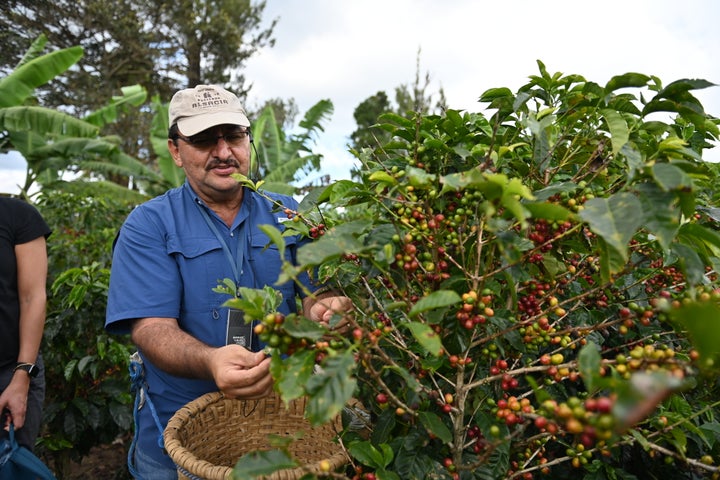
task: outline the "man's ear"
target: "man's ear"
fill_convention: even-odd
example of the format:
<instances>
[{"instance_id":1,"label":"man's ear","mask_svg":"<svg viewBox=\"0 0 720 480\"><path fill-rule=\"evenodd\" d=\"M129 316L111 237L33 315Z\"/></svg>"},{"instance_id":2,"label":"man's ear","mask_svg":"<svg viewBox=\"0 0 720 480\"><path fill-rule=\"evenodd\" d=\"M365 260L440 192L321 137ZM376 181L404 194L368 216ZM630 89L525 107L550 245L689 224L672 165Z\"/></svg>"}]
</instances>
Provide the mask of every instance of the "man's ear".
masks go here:
<instances>
[{"instance_id":1,"label":"man's ear","mask_svg":"<svg viewBox=\"0 0 720 480\"><path fill-rule=\"evenodd\" d=\"M182 160L179 153L179 149L176 143L173 139L168 139L168 149L171 156L174 162L178 167L182 167Z\"/></svg>"}]
</instances>

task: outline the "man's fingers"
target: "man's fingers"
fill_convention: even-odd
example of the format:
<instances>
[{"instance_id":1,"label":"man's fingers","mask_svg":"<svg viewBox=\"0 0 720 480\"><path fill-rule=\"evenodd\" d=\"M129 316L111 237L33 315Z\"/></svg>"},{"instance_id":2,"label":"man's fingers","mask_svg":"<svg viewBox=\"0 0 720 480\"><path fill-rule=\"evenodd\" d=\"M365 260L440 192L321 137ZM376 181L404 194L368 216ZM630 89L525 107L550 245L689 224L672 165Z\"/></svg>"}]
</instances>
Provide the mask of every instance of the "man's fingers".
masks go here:
<instances>
[{"instance_id":1,"label":"man's fingers","mask_svg":"<svg viewBox=\"0 0 720 480\"><path fill-rule=\"evenodd\" d=\"M230 398L245 399L257 399L262 398L270 394L273 389L273 378L268 374L252 384L248 385L231 387L222 391L223 393Z\"/></svg>"}]
</instances>

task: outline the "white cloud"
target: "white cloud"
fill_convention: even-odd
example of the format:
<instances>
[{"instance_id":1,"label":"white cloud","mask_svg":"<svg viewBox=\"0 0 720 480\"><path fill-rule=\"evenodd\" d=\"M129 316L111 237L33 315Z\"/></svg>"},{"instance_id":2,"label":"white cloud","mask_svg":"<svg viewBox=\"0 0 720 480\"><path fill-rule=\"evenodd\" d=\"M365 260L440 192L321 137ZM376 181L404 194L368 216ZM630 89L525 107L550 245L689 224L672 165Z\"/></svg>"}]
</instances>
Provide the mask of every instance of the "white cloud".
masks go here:
<instances>
[{"instance_id":1,"label":"white cloud","mask_svg":"<svg viewBox=\"0 0 720 480\"><path fill-rule=\"evenodd\" d=\"M19 194L21 190L19 186L23 184L25 179L25 174L16 170L6 170L0 169L0 194Z\"/></svg>"},{"instance_id":2,"label":"white cloud","mask_svg":"<svg viewBox=\"0 0 720 480\"><path fill-rule=\"evenodd\" d=\"M0 194L16 194L20 193L20 185L24 184L26 173L26 163L23 157L18 152L12 151L11 152L0 154Z\"/></svg>"}]
</instances>

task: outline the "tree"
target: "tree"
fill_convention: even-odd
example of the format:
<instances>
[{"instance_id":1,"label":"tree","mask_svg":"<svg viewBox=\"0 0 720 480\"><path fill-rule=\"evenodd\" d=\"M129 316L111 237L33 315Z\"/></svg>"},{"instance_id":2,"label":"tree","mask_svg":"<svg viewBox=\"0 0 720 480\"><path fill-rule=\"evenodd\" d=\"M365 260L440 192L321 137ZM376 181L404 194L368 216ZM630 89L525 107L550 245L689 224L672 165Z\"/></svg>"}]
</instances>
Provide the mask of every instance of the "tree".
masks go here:
<instances>
[{"instance_id":1,"label":"tree","mask_svg":"<svg viewBox=\"0 0 720 480\"><path fill-rule=\"evenodd\" d=\"M264 101L262 105L254 110L246 107L251 119L260 117L263 111L268 108L272 109L275 121L281 131L291 131L295 126L295 122L299 112L297 105L294 99L273 98Z\"/></svg>"},{"instance_id":2,"label":"tree","mask_svg":"<svg viewBox=\"0 0 720 480\"><path fill-rule=\"evenodd\" d=\"M397 106L396 113L405 114L408 112L413 112L425 114L432 113L440 113L445 107L447 102L445 98L443 89L441 87L437 93L438 97L435 101L434 96L428 92L431 80L429 72L426 72L424 79L421 82L420 71L420 64L421 52L419 48L417 55L416 62L416 74L412 88L408 85L403 84L395 89L395 99Z\"/></svg>"},{"instance_id":3,"label":"tree","mask_svg":"<svg viewBox=\"0 0 720 480\"><path fill-rule=\"evenodd\" d=\"M248 0L215 0L170 2L166 0L121 1L93 0L80 3L63 0L53 2L43 1L11 0L0 5L2 32L2 66L6 69L17 61L16 53L24 50L22 46L41 34L46 34L52 48L83 47L86 54L78 69L68 73L63 88L45 92L44 102L50 106L73 105L77 108L95 109L102 101L102 95L115 91L121 86L137 83L144 86L151 95L158 94L167 99L180 86L208 83L223 84L243 96L247 93L244 76L237 74L247 60L261 48L273 46L272 32L277 18L265 30L259 27L266 2L253 3Z\"/></svg>"},{"instance_id":4,"label":"tree","mask_svg":"<svg viewBox=\"0 0 720 480\"><path fill-rule=\"evenodd\" d=\"M395 105L391 104L386 93L382 90L361 102L355 110L353 116L358 127L350 136L352 142L351 149L359 151L365 148L374 148L387 142L390 138L389 133L378 127L377 122L381 115L385 113L395 113L403 115L410 111L423 114L442 112L446 104L444 93L441 87L437 94L438 98L434 100L433 95L427 92L432 80L428 71L421 83L420 74L420 50L418 50L416 61L416 74L412 87L403 84L395 88Z\"/></svg>"},{"instance_id":5,"label":"tree","mask_svg":"<svg viewBox=\"0 0 720 480\"><path fill-rule=\"evenodd\" d=\"M58 2L10 1L0 5L2 29L6 33L3 37L3 68L7 71L18 53L24 51L27 44L39 35L46 35L50 49L62 49L80 46L85 53L81 61L57 79L52 88L44 87L37 91L38 100L43 106L60 108L80 118L102 106L108 97L119 94L121 87L137 84L143 86L148 92L169 95L173 85L154 71L159 52L151 46L161 44L156 32L146 21L155 17L147 13L151 6L146 2L105 2L101 1L77 2L62 0ZM142 132L147 130L149 117L138 108L121 115L115 123L104 127L104 134L117 135L125 152L147 161L148 148L143 148ZM122 184L128 180L118 176L115 181ZM5 48L8 43L15 48Z\"/></svg>"},{"instance_id":6,"label":"tree","mask_svg":"<svg viewBox=\"0 0 720 480\"><path fill-rule=\"evenodd\" d=\"M46 34L50 48L82 47L85 54L75 67L57 78L52 88L42 88L37 91L38 101L45 106L69 109L79 118L101 107L109 96L119 95L122 87L137 84L143 86L150 99L155 96L167 100L177 88L203 83L222 84L244 97L250 89L239 71L248 59L260 49L275 44L271 37L276 20L266 29L259 27L265 1L254 3L249 0L168 1L164 0L121 1L91 0L79 3L67 0L52 1L10 0L0 4L0 66L7 71L17 60L16 55L26 49L25 45L41 34ZM154 159L148 135L153 115L145 105L120 114L114 123L105 125L103 134L117 136L124 151L148 164ZM111 179L127 186L128 177L116 176Z\"/></svg>"},{"instance_id":7,"label":"tree","mask_svg":"<svg viewBox=\"0 0 720 480\"><path fill-rule=\"evenodd\" d=\"M393 139L375 149L358 153L364 166L358 179L335 182L306 202L285 226L285 233L301 233L317 239L297 251L298 266L286 265L281 276L284 281L307 269L353 299L354 309L348 316L350 336L320 327L301 315L277 316L279 300L273 289L251 290L216 289L255 322L260 339L273 340L271 370L283 400L307 396L308 416L323 424L359 401L355 420L366 418L364 431L346 430L341 436L351 462L345 474L360 479L465 479L716 478L720 472L720 405L717 378L720 359L720 216L717 201L718 165L703 161L702 154L720 135L717 118L707 114L692 91L713 86L708 81L681 79L665 85L656 77L637 73L620 74L602 86L581 76L550 72L538 61L539 71L518 92L496 87L481 94L488 113L447 110L440 115L386 114L378 120ZM234 471L240 477L251 471L267 474L276 467L256 456L241 459ZM284 236L269 226L266 233L282 249Z\"/></svg>"},{"instance_id":8,"label":"tree","mask_svg":"<svg viewBox=\"0 0 720 480\"><path fill-rule=\"evenodd\" d=\"M244 76L238 73L247 60L261 48L275 45L271 36L278 19L274 19L268 29L260 30L261 16L266 4L265 0L254 4L249 0L207 0L200 2L189 0L174 1L158 0L156 8L161 12L161 19L164 26L169 58L181 51L185 61L177 69L187 80L186 86L190 87L202 83L214 83L226 85L243 98L247 93Z\"/></svg>"},{"instance_id":9,"label":"tree","mask_svg":"<svg viewBox=\"0 0 720 480\"><path fill-rule=\"evenodd\" d=\"M352 142L352 148L359 151L363 148L374 146L386 143L389 138L388 133L376 127L378 120L382 114L392 112L392 107L387 95L384 91L379 91L374 95L369 97L360 103L352 113L358 128L349 136Z\"/></svg>"}]
</instances>

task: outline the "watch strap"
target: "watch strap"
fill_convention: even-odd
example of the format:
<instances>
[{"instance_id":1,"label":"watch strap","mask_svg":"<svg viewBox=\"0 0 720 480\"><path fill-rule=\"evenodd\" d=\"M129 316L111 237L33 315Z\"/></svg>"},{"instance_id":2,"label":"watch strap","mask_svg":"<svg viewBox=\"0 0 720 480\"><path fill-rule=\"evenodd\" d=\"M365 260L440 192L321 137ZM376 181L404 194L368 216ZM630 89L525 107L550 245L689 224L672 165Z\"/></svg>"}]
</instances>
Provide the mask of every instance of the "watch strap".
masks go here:
<instances>
[{"instance_id":1,"label":"watch strap","mask_svg":"<svg viewBox=\"0 0 720 480\"><path fill-rule=\"evenodd\" d=\"M12 371L14 372L18 370L22 370L28 373L29 376L33 378L37 376L39 369L35 364L23 362L18 362Z\"/></svg>"}]
</instances>

